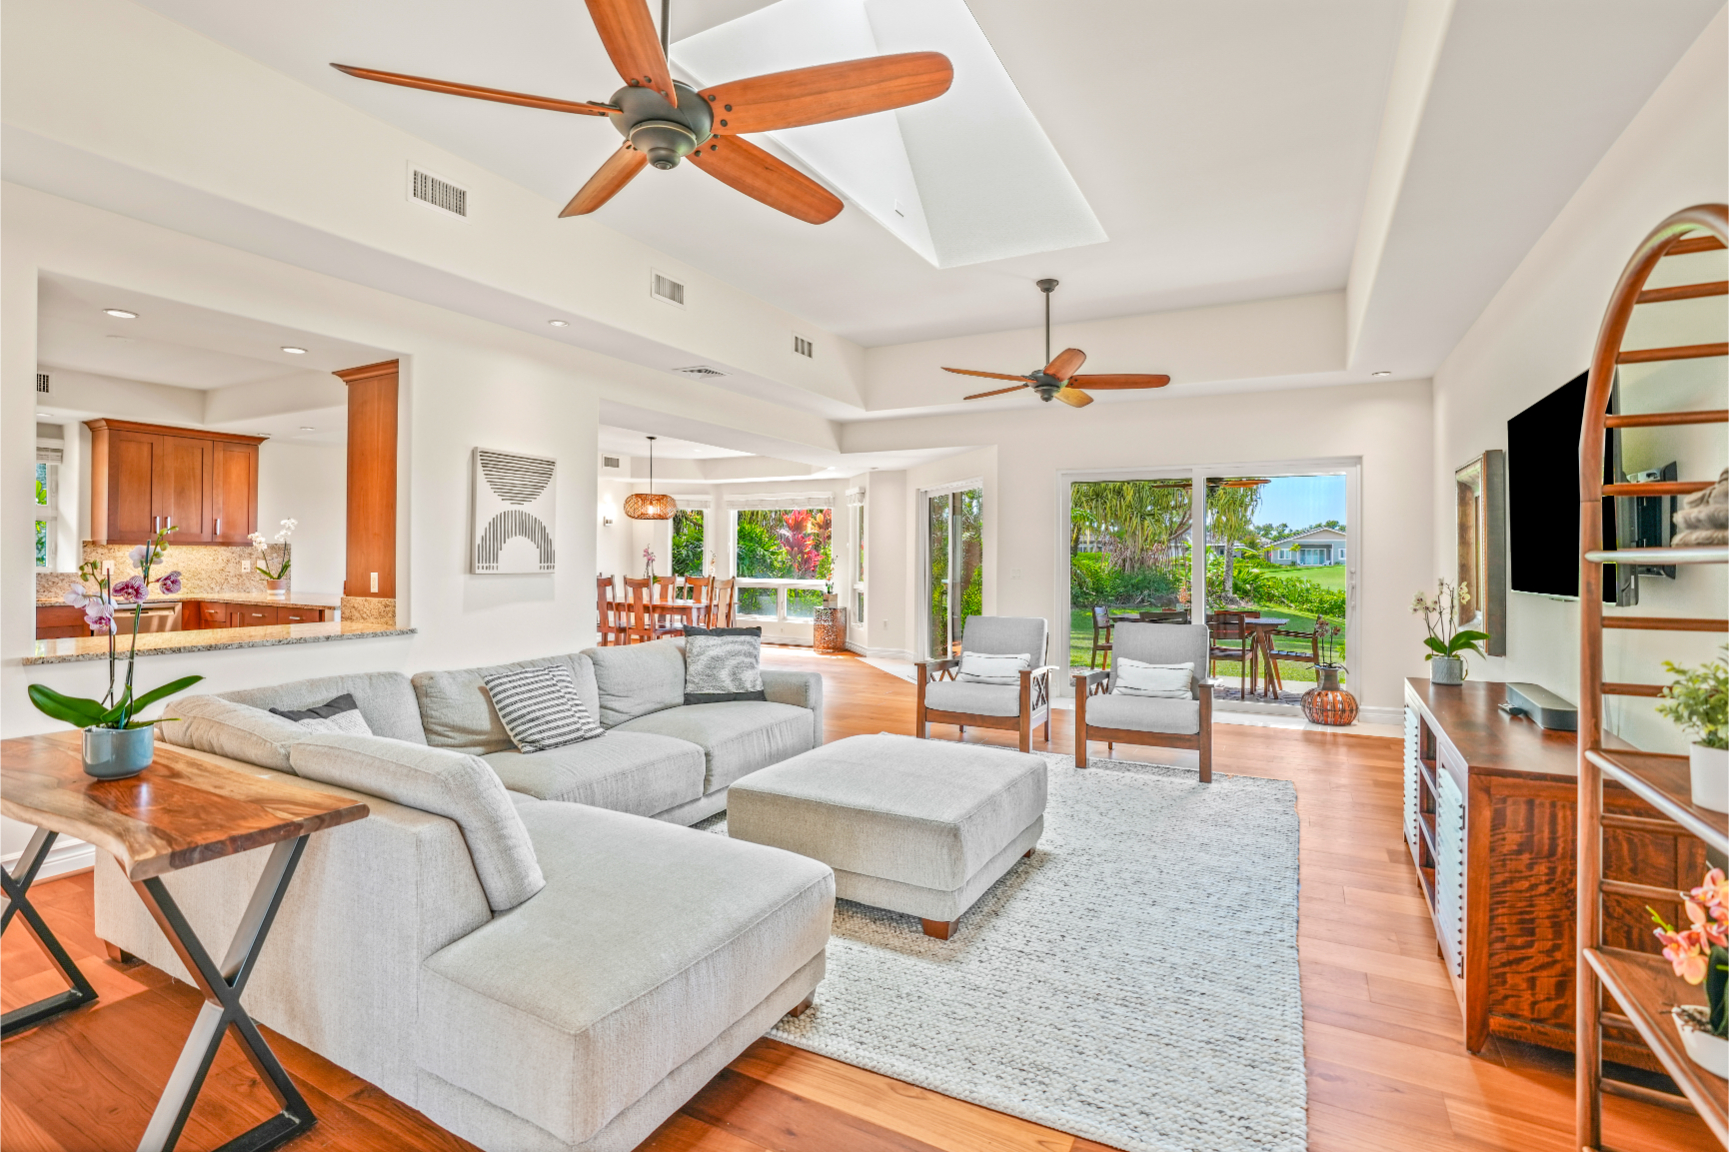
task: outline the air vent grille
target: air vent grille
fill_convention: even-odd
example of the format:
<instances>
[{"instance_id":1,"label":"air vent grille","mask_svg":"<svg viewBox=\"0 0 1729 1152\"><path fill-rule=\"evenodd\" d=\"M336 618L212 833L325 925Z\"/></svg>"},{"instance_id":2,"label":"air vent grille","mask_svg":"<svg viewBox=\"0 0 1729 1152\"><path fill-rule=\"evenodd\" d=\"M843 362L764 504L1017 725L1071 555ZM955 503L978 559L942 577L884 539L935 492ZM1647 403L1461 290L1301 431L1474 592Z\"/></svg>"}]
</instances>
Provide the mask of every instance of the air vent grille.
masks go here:
<instances>
[{"instance_id":1,"label":"air vent grille","mask_svg":"<svg viewBox=\"0 0 1729 1152\"><path fill-rule=\"evenodd\" d=\"M51 393L51 380L49 374L43 373L36 373L36 385L35 389L37 394L46 395Z\"/></svg>"},{"instance_id":2,"label":"air vent grille","mask_svg":"<svg viewBox=\"0 0 1729 1152\"><path fill-rule=\"evenodd\" d=\"M603 456L602 461L603 467L611 469L619 469L621 466L620 458L615 456Z\"/></svg>"},{"instance_id":3,"label":"air vent grille","mask_svg":"<svg viewBox=\"0 0 1729 1152\"><path fill-rule=\"evenodd\" d=\"M468 214L467 207L468 191L441 178L419 169L412 169L411 174L410 196L414 199L455 216L466 218Z\"/></svg>"},{"instance_id":4,"label":"air vent grille","mask_svg":"<svg viewBox=\"0 0 1729 1152\"><path fill-rule=\"evenodd\" d=\"M793 334L793 350L795 354L814 359L814 349L812 341L801 336Z\"/></svg>"},{"instance_id":5,"label":"air vent grille","mask_svg":"<svg viewBox=\"0 0 1729 1152\"><path fill-rule=\"evenodd\" d=\"M685 284L656 271L651 273L651 296L656 299L680 307L685 307Z\"/></svg>"},{"instance_id":6,"label":"air vent grille","mask_svg":"<svg viewBox=\"0 0 1729 1152\"><path fill-rule=\"evenodd\" d=\"M704 378L722 377L728 375L724 371L705 365L693 365L672 370L677 373L695 377Z\"/></svg>"}]
</instances>

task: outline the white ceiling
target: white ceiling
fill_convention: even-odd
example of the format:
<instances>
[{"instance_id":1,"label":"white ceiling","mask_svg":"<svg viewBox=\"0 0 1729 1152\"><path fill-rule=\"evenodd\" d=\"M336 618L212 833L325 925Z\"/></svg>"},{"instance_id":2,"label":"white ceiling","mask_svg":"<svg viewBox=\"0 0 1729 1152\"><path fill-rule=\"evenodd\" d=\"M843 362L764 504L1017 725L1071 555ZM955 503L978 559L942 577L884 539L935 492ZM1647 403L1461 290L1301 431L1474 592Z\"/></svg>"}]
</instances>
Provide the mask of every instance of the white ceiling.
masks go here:
<instances>
[{"instance_id":1,"label":"white ceiling","mask_svg":"<svg viewBox=\"0 0 1729 1152\"><path fill-rule=\"evenodd\" d=\"M761 206L684 165L669 172L646 172L596 218L832 331L869 345L1001 329L1037 313L1029 281L1049 274L1064 279L1067 316L1080 319L1340 288L1349 264L1403 9L1388 0L1238 0L1234 3L974 0L970 11L1110 239L1080 248L948 269L934 268L854 206L825 226L806 225ZM480 6L461 0L309 0L282 6L237 5L224 0L147 0L150 7L301 81L562 203L617 146L617 135L604 121L441 96L359 81L330 70L333 61L578 99L606 98L619 84L580 2L547 0ZM683 11L698 0L675 0L674 28L683 32Z\"/></svg>"},{"instance_id":2,"label":"white ceiling","mask_svg":"<svg viewBox=\"0 0 1729 1152\"><path fill-rule=\"evenodd\" d=\"M658 436L653 443L653 455L656 460L684 459L689 460L747 456L751 453L665 436ZM601 454L625 457L649 457L649 443L644 433L625 428L603 424L599 426L598 445Z\"/></svg>"}]
</instances>

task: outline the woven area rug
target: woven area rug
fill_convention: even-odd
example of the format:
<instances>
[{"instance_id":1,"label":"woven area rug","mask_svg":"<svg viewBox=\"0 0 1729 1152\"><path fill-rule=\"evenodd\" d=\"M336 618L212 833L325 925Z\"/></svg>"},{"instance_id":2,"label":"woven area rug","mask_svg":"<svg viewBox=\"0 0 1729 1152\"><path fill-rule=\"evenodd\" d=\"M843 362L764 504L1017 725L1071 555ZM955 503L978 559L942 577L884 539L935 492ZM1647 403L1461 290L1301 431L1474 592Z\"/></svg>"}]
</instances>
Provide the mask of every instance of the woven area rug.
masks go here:
<instances>
[{"instance_id":1,"label":"woven area rug","mask_svg":"<svg viewBox=\"0 0 1729 1152\"><path fill-rule=\"evenodd\" d=\"M1046 829L1037 851L998 882L963 919L953 939L942 942L923 936L917 919L845 901L838 902L825 979L811 1011L776 1027L773 1037L829 1057L1130 1152L1302 1151L1306 1146L1306 1091L1297 944L1298 834L1294 788L1288 781L1221 775L1201 786L1194 771L1095 758L1080 772L1069 757L1046 754L1051 767ZM705 827L724 834L724 816Z\"/></svg>"}]
</instances>

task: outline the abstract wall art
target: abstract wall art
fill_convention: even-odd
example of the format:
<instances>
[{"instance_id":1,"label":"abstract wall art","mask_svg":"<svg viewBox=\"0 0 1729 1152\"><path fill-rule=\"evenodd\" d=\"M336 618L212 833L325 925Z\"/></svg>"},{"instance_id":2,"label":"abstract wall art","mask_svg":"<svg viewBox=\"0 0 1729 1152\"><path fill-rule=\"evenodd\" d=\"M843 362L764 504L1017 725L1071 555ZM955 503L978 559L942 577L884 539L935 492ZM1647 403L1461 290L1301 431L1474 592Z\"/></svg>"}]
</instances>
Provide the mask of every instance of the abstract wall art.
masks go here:
<instances>
[{"instance_id":1,"label":"abstract wall art","mask_svg":"<svg viewBox=\"0 0 1729 1152\"><path fill-rule=\"evenodd\" d=\"M549 573L555 571L554 525L556 460L476 447L473 454L472 482L471 571L476 574Z\"/></svg>"}]
</instances>

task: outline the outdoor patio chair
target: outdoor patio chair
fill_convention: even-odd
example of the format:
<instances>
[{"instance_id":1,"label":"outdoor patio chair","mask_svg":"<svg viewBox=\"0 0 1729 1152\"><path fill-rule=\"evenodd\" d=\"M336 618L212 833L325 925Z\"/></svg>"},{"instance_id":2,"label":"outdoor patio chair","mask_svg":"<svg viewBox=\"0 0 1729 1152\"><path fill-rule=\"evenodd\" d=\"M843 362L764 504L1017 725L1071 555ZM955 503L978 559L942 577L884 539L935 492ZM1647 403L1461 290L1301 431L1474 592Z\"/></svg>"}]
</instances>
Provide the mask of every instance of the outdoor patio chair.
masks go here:
<instances>
[{"instance_id":1,"label":"outdoor patio chair","mask_svg":"<svg viewBox=\"0 0 1729 1152\"><path fill-rule=\"evenodd\" d=\"M1019 750L1029 752L1033 725L1043 723L1046 742L1050 737L1050 677L1056 667L1045 664L1049 628L1046 619L974 616L966 620L959 659L937 659L917 663L915 736L928 739L928 726L931 722L958 725L963 735L967 725L1019 732ZM1026 665L1018 674L1018 683L984 683L956 678L967 653L1024 656Z\"/></svg>"},{"instance_id":2,"label":"outdoor patio chair","mask_svg":"<svg viewBox=\"0 0 1729 1152\"><path fill-rule=\"evenodd\" d=\"M1107 606L1099 605L1091 608L1093 633L1091 651L1089 657L1089 668L1093 668L1101 653L1104 655L1104 666L1108 668L1112 646L1112 632L1115 622L1111 617Z\"/></svg>"},{"instance_id":3,"label":"outdoor patio chair","mask_svg":"<svg viewBox=\"0 0 1729 1152\"><path fill-rule=\"evenodd\" d=\"M1216 672L1216 662L1221 659L1239 661L1239 698L1246 697L1247 675L1253 653L1253 634L1243 621L1250 613L1239 611L1219 611L1208 614L1208 627L1210 631L1208 677L1212 678Z\"/></svg>"},{"instance_id":4,"label":"outdoor patio chair","mask_svg":"<svg viewBox=\"0 0 1729 1152\"><path fill-rule=\"evenodd\" d=\"M1117 743L1192 749L1199 753L1199 781L1212 782L1212 725L1214 680L1201 674L1210 657L1212 647L1207 626L1123 622L1118 625L1114 653L1116 668L1075 674L1075 763L1078 769L1087 767L1088 740L1105 740L1108 755ZM1126 659L1155 664L1194 664L1188 699L1128 695L1112 691L1121 662Z\"/></svg>"},{"instance_id":5,"label":"outdoor patio chair","mask_svg":"<svg viewBox=\"0 0 1729 1152\"><path fill-rule=\"evenodd\" d=\"M1299 629L1275 629L1271 635L1272 645L1269 654L1276 663L1281 661L1316 666L1320 663L1319 642L1316 632L1312 630L1306 631ZM1280 647L1279 642L1282 637L1297 642L1294 647Z\"/></svg>"}]
</instances>

